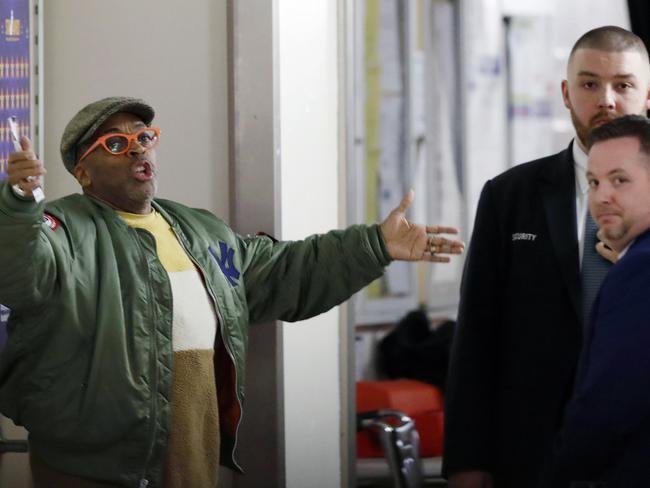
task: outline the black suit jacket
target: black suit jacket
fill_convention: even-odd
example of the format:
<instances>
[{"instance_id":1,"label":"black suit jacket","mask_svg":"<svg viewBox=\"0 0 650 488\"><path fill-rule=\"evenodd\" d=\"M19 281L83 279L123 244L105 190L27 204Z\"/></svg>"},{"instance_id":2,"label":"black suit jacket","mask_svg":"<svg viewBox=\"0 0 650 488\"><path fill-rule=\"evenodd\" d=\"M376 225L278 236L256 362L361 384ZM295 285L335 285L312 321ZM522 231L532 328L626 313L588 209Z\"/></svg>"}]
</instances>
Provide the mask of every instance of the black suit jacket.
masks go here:
<instances>
[{"instance_id":1,"label":"black suit jacket","mask_svg":"<svg viewBox=\"0 0 650 488\"><path fill-rule=\"evenodd\" d=\"M560 424L564 407L569 398L580 348L582 331L581 293L576 225L574 164L571 147L559 154L514 167L485 184L479 202L474 229L464 270L457 330L454 338L446 398L444 474L468 470L486 470L493 474L497 487L535 487L543 463L550 455L554 438Z\"/></svg>"},{"instance_id":2,"label":"black suit jacket","mask_svg":"<svg viewBox=\"0 0 650 488\"><path fill-rule=\"evenodd\" d=\"M568 487L569 481L584 480L606 481L608 488L644 488L650 486L650 247L650 231L646 231L638 237L625 255L610 271L604 281L591 313L584 346L580 359L574 394L567 408L556 465L554 487Z\"/></svg>"}]
</instances>

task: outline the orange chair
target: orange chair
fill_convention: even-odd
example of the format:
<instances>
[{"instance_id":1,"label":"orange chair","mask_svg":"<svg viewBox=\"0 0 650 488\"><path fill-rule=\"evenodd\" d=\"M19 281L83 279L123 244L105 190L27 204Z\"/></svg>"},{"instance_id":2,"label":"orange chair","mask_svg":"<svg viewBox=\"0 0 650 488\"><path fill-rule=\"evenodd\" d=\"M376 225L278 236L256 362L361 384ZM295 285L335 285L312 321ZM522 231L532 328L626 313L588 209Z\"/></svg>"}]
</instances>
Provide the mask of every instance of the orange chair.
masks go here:
<instances>
[{"instance_id":1,"label":"orange chair","mask_svg":"<svg viewBox=\"0 0 650 488\"><path fill-rule=\"evenodd\" d=\"M443 396L440 390L434 386L413 380L392 380L390 381L364 381L356 383L356 413L376 410L389 409L398 410L414 420L416 429L420 437L420 458L437 457L442 456L443 439L444 403ZM370 432L362 431L357 433L357 457L364 458L383 457L384 453L379 442Z\"/></svg>"},{"instance_id":2,"label":"orange chair","mask_svg":"<svg viewBox=\"0 0 650 488\"><path fill-rule=\"evenodd\" d=\"M441 482L443 435L443 395L439 389L429 384L413 380L392 380L390 381L364 381L356 383L357 445L356 477L359 486L374 486L378 482L383 483L392 478L395 487L421 486L424 480ZM371 416L367 413L372 411L400 413L415 424L415 435L410 442L414 447L420 482L410 482L409 469L405 464L399 465L396 454L405 446L397 445L390 449L385 449L387 442L386 436L381 434L376 427L372 429L363 428L363 419ZM381 420L391 423L387 417ZM405 458L406 463L411 461Z\"/></svg>"}]
</instances>

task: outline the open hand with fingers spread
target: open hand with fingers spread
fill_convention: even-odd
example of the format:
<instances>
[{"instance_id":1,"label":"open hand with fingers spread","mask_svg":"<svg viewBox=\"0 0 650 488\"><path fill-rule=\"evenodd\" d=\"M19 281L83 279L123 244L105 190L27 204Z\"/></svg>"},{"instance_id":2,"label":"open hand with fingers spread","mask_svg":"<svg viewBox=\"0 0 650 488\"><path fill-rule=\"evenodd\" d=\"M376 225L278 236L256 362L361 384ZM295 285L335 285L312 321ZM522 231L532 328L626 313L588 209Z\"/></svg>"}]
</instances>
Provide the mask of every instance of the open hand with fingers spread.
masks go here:
<instances>
[{"instance_id":1,"label":"open hand with fingers spread","mask_svg":"<svg viewBox=\"0 0 650 488\"><path fill-rule=\"evenodd\" d=\"M403 199L398 207L392 211L381 225L381 229L389 255L395 260L414 261L449 262L450 258L445 255L461 254L465 246L462 241L449 239L440 236L437 234L457 234L458 230L452 227L432 226L426 226L409 222L405 214L414 197L414 193L412 189Z\"/></svg>"}]
</instances>

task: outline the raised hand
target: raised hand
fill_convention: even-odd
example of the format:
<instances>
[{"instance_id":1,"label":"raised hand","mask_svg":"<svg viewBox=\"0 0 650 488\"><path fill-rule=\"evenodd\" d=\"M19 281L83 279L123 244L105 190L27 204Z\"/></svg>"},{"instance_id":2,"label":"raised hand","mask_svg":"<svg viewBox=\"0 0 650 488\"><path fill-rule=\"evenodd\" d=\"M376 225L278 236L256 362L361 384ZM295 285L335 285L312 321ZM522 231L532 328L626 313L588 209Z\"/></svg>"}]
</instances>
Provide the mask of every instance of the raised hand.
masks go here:
<instances>
[{"instance_id":1,"label":"raised hand","mask_svg":"<svg viewBox=\"0 0 650 488\"><path fill-rule=\"evenodd\" d=\"M33 190L41 185L40 179L46 172L43 163L37 159L32 147L31 142L27 137L23 136L20 141L22 150L14 152L9 155L7 172L8 180L11 185L17 185L24 192L26 197L31 197Z\"/></svg>"}]
</instances>

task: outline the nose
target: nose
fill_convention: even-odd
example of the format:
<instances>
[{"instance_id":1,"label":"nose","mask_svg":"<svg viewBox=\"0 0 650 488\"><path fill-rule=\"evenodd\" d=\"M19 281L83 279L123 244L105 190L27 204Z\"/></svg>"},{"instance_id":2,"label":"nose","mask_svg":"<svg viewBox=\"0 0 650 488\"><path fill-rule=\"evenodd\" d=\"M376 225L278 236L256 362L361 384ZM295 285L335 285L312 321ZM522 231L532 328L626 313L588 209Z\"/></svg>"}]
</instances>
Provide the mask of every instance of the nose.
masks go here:
<instances>
[{"instance_id":1,"label":"nose","mask_svg":"<svg viewBox=\"0 0 650 488\"><path fill-rule=\"evenodd\" d=\"M601 91L599 95L598 105L600 109L614 110L616 103L615 95L615 91L610 85L605 85Z\"/></svg>"},{"instance_id":2,"label":"nose","mask_svg":"<svg viewBox=\"0 0 650 488\"><path fill-rule=\"evenodd\" d=\"M605 181L601 181L599 185L595 188L591 188L589 192L589 200L590 206L606 206L612 203L612 189L610 184Z\"/></svg>"},{"instance_id":3,"label":"nose","mask_svg":"<svg viewBox=\"0 0 650 488\"><path fill-rule=\"evenodd\" d=\"M142 154L146 152L146 148L141 145L137 140L138 139L133 139L129 147L127 152L129 156L134 156Z\"/></svg>"}]
</instances>

